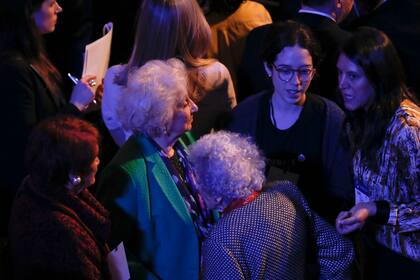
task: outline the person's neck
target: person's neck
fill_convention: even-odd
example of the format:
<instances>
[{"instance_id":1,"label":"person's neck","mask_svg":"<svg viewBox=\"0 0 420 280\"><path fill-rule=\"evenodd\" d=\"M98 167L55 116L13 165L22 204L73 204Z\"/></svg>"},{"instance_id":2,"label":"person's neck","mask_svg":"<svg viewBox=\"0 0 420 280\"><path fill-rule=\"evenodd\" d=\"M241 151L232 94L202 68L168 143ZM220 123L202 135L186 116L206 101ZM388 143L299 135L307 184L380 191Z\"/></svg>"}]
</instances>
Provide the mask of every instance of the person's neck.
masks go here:
<instances>
[{"instance_id":1,"label":"person's neck","mask_svg":"<svg viewBox=\"0 0 420 280\"><path fill-rule=\"evenodd\" d=\"M285 113L285 114L289 113L293 113L301 110L306 100L306 93L304 96L298 103L294 104L292 104L284 102L278 94L274 93L272 97L273 107L275 111Z\"/></svg>"},{"instance_id":2,"label":"person's neck","mask_svg":"<svg viewBox=\"0 0 420 280\"><path fill-rule=\"evenodd\" d=\"M375 6L373 10L376 10L377 9L386 2L386 0L382 0L378 2L376 6Z\"/></svg>"},{"instance_id":3,"label":"person's neck","mask_svg":"<svg viewBox=\"0 0 420 280\"><path fill-rule=\"evenodd\" d=\"M243 206L248 204L254 200L259 196L260 192L254 191L252 194L247 197L243 198L240 198L233 201L223 210L223 214L229 213L231 211L235 209Z\"/></svg>"},{"instance_id":4,"label":"person's neck","mask_svg":"<svg viewBox=\"0 0 420 280\"><path fill-rule=\"evenodd\" d=\"M303 108L303 105L306 99L306 94L298 104L291 104L284 102L278 95L274 94L271 101L270 116L273 124L276 128L281 130L285 130L289 128L295 124L298 119Z\"/></svg>"},{"instance_id":5,"label":"person's neck","mask_svg":"<svg viewBox=\"0 0 420 280\"><path fill-rule=\"evenodd\" d=\"M173 135L170 135L166 136L161 136L153 138L153 139L158 145L161 149L162 153L169 158L173 156L174 155L174 151L173 147L176 142L178 138L178 136Z\"/></svg>"}]
</instances>

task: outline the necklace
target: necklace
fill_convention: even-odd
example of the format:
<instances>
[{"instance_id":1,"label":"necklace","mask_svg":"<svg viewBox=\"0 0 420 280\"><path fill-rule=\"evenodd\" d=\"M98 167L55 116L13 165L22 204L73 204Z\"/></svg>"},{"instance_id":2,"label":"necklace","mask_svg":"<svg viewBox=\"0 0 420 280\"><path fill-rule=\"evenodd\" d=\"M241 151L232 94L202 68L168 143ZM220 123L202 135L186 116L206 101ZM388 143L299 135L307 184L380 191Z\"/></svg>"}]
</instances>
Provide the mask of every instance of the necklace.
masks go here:
<instances>
[{"instance_id":1,"label":"necklace","mask_svg":"<svg viewBox=\"0 0 420 280\"><path fill-rule=\"evenodd\" d=\"M260 192L254 191L253 193L244 199L240 199L233 202L222 212L225 214L235 209L248 204L258 197L260 194Z\"/></svg>"},{"instance_id":2,"label":"necklace","mask_svg":"<svg viewBox=\"0 0 420 280\"><path fill-rule=\"evenodd\" d=\"M168 149L160 148L160 153L164 156L168 158L169 158L173 157L174 153L174 149L172 147Z\"/></svg>"},{"instance_id":3,"label":"necklace","mask_svg":"<svg viewBox=\"0 0 420 280\"><path fill-rule=\"evenodd\" d=\"M270 100L270 114L271 120L275 127L277 128L276 117L275 119L273 104L272 97Z\"/></svg>"}]
</instances>

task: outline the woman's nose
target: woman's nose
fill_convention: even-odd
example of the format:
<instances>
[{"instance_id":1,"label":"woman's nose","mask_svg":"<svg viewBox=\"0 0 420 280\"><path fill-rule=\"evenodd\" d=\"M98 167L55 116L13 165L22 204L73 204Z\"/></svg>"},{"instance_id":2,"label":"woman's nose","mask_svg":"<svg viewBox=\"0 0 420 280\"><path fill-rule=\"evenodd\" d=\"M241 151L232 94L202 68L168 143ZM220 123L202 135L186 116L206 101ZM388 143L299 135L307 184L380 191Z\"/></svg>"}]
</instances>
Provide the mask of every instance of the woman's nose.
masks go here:
<instances>
[{"instance_id":1,"label":"woman's nose","mask_svg":"<svg viewBox=\"0 0 420 280\"><path fill-rule=\"evenodd\" d=\"M338 88L341 89L345 88L347 84L345 75L338 75Z\"/></svg>"},{"instance_id":2,"label":"woman's nose","mask_svg":"<svg viewBox=\"0 0 420 280\"><path fill-rule=\"evenodd\" d=\"M296 84L302 84L302 78L298 71L294 72L290 80L291 83Z\"/></svg>"},{"instance_id":3,"label":"woman's nose","mask_svg":"<svg viewBox=\"0 0 420 280\"><path fill-rule=\"evenodd\" d=\"M191 112L193 113L198 111L198 107L193 100L189 99L191 100L189 100L191 108Z\"/></svg>"},{"instance_id":4,"label":"woman's nose","mask_svg":"<svg viewBox=\"0 0 420 280\"><path fill-rule=\"evenodd\" d=\"M56 2L56 8L55 12L58 13L62 12L63 11L62 7L57 3L59 2Z\"/></svg>"}]
</instances>

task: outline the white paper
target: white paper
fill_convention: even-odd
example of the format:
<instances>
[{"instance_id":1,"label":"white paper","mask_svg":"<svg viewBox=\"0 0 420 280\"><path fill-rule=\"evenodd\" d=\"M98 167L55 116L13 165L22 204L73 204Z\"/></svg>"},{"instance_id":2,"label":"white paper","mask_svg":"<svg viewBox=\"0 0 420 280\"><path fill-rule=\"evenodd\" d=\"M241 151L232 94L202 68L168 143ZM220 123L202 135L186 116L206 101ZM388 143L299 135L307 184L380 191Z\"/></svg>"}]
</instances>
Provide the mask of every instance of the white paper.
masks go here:
<instances>
[{"instance_id":1,"label":"white paper","mask_svg":"<svg viewBox=\"0 0 420 280\"><path fill-rule=\"evenodd\" d=\"M96 75L97 86L101 84L104 77L105 73L108 68L110 56L113 28L112 23L107 23L104 27L104 36L93 42L85 46L85 51L84 64L82 77L86 75Z\"/></svg>"},{"instance_id":2,"label":"white paper","mask_svg":"<svg viewBox=\"0 0 420 280\"><path fill-rule=\"evenodd\" d=\"M122 241L118 246L107 255L107 260L110 273L113 280L126 280L130 279L129 269L128 268L128 264L124 246Z\"/></svg>"}]
</instances>

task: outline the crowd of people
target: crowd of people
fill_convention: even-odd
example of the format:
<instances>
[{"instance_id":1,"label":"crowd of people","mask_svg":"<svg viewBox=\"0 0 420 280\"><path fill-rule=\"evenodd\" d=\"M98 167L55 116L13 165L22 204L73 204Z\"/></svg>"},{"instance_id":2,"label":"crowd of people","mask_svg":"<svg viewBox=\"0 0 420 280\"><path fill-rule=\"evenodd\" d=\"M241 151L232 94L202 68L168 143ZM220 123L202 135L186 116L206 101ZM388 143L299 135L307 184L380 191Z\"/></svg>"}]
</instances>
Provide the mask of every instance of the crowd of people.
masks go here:
<instances>
[{"instance_id":1,"label":"crowd of people","mask_svg":"<svg viewBox=\"0 0 420 280\"><path fill-rule=\"evenodd\" d=\"M69 67L54 63L59 49L53 47L58 37L45 37L55 31L57 22L68 6L77 5L66 17L76 16L85 1L27 0L0 0L0 93L6 104L0 115L4 125L0 181L0 279L357 279L418 279L420 271L420 116L417 67L420 61L413 53L419 38L413 38L413 46L404 47L408 37L403 28L393 28L379 20L397 1L310 0L294 1L281 13L271 2L243 0L139 0L137 18L132 20L131 53L119 54L114 57L128 57L109 68L102 82L90 74L80 78L72 89L61 78ZM61 61L72 60L73 73L81 73L79 59L89 31L94 1L86 1L86 9L73 28L60 28L58 32L81 31L65 46L76 49L62 53ZM401 17L414 17L420 0L404 0L399 4L410 8ZM407 27L404 18L396 23Z\"/></svg>"}]
</instances>

